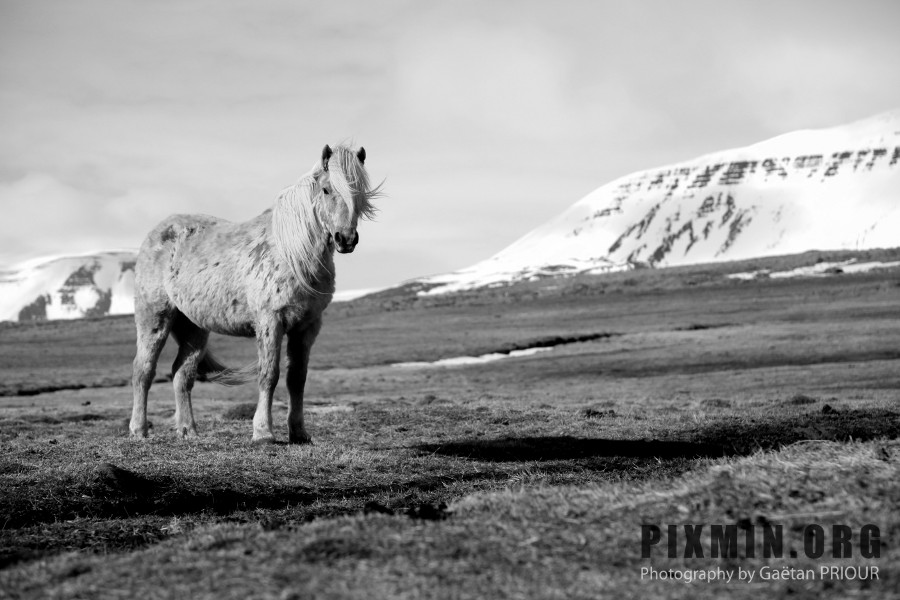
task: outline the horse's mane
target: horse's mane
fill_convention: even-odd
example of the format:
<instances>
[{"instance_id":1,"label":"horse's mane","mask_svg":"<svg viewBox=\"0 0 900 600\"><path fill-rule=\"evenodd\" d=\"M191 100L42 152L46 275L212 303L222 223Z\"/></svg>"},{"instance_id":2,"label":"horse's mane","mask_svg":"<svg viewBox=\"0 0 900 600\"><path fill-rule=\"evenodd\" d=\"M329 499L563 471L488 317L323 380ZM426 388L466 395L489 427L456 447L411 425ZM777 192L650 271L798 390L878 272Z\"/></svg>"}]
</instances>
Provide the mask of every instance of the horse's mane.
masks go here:
<instances>
[{"instance_id":1,"label":"horse's mane","mask_svg":"<svg viewBox=\"0 0 900 600\"><path fill-rule=\"evenodd\" d=\"M334 148L333 153L328 162L329 170L332 174L331 182L344 198L353 198L356 214L363 218L369 219L373 218L377 210L372 204L372 200L382 195L381 183L373 188L370 184L369 178L363 163L358 160L357 153L347 146L341 145ZM334 177L335 172L340 173L339 177Z\"/></svg>"},{"instance_id":2,"label":"horse's mane","mask_svg":"<svg viewBox=\"0 0 900 600\"><path fill-rule=\"evenodd\" d=\"M322 226L316 212L321 193L316 177L323 172L322 162L318 163L294 185L284 189L276 200L272 215L272 233L275 251L291 269L301 288L312 293L315 275L324 267L321 240L323 233ZM351 148L342 145L335 147L328 161L328 168L331 184L343 198L352 198L355 214L362 218L372 219L377 211L371 200L381 195L381 184L372 188L365 168Z\"/></svg>"}]
</instances>

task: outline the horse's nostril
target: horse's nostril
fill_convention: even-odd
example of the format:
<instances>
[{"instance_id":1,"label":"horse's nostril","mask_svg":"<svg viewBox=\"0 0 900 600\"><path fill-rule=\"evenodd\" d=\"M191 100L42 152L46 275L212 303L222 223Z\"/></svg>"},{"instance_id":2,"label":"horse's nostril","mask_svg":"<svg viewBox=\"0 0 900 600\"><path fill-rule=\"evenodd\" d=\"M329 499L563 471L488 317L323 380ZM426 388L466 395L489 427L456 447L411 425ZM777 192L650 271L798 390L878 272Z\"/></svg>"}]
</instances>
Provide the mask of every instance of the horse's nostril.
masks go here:
<instances>
[{"instance_id":1,"label":"horse's nostril","mask_svg":"<svg viewBox=\"0 0 900 600\"><path fill-rule=\"evenodd\" d=\"M354 232L352 240L346 235L339 232L334 232L333 237L334 241L339 248L352 248L356 246L359 240L359 236L358 232Z\"/></svg>"}]
</instances>

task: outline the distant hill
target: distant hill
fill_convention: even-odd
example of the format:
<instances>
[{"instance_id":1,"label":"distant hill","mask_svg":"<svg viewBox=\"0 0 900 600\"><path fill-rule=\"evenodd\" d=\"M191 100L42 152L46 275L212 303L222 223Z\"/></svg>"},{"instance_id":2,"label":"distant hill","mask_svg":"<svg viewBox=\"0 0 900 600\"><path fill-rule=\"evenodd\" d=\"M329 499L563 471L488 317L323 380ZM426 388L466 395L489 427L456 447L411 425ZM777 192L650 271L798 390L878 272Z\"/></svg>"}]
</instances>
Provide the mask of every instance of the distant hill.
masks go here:
<instances>
[{"instance_id":1,"label":"distant hill","mask_svg":"<svg viewBox=\"0 0 900 600\"><path fill-rule=\"evenodd\" d=\"M133 313L134 270L136 253L132 251L108 251L82 255L62 256L33 260L10 269L0 270L0 320L17 321L56 319L68 319Z\"/></svg>"},{"instance_id":2,"label":"distant hill","mask_svg":"<svg viewBox=\"0 0 900 600\"><path fill-rule=\"evenodd\" d=\"M0 269L0 321L20 321L66 319L126 314L132 314L134 310L134 282L136 251L100 251L82 255L58 256L32 260L12 268ZM334 302L348 301L375 290L348 290L335 293Z\"/></svg>"},{"instance_id":3,"label":"distant hill","mask_svg":"<svg viewBox=\"0 0 900 600\"><path fill-rule=\"evenodd\" d=\"M882 115L830 129L797 131L746 147L714 153L685 162L634 173L600 187L491 258L454 273L421 279L424 294L437 294L561 274L610 272L640 266L661 267L793 254L813 250L859 250L900 247L900 109Z\"/></svg>"}]
</instances>

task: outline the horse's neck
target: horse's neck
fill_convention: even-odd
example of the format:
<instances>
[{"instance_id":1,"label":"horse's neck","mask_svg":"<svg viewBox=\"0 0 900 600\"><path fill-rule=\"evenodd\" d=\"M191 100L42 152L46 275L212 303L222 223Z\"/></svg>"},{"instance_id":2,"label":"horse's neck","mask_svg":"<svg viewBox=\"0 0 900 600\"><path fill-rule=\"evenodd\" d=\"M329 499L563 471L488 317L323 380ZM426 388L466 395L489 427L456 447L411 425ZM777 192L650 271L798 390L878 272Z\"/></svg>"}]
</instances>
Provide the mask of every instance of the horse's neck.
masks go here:
<instances>
[{"instance_id":1,"label":"horse's neck","mask_svg":"<svg viewBox=\"0 0 900 600\"><path fill-rule=\"evenodd\" d=\"M333 280L335 276L334 261L334 247L326 241L323 236L323 240L317 245L319 260L317 263L318 268L315 269L316 278L329 279Z\"/></svg>"},{"instance_id":2,"label":"horse's neck","mask_svg":"<svg viewBox=\"0 0 900 600\"><path fill-rule=\"evenodd\" d=\"M333 248L329 243L329 238L316 227L317 220L312 210L298 210L297 202L308 201L304 198L286 198L280 197L272 211L268 230L270 244L278 258L288 267L301 289L317 289L333 287L334 278Z\"/></svg>"},{"instance_id":3,"label":"horse's neck","mask_svg":"<svg viewBox=\"0 0 900 600\"><path fill-rule=\"evenodd\" d=\"M336 276L335 278L334 252L324 241L318 248L318 254L319 258L312 270L304 273L304 279L300 284L298 289L302 295L306 295L310 290L317 294L334 293Z\"/></svg>"}]
</instances>

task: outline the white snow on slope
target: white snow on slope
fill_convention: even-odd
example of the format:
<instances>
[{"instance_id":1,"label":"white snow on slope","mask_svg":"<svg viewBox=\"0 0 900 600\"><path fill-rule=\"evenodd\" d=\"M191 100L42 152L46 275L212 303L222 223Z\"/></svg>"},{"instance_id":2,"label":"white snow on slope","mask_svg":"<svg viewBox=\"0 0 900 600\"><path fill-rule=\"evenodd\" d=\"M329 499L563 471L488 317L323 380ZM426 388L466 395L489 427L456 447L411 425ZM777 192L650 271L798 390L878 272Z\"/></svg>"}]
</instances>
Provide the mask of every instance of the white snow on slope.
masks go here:
<instances>
[{"instance_id":1,"label":"white snow on slope","mask_svg":"<svg viewBox=\"0 0 900 600\"><path fill-rule=\"evenodd\" d=\"M442 367L451 367L485 363L510 358L528 356L555 349L552 347L537 347L518 350L514 350L506 353L492 353L476 356L463 356L447 358L429 362L425 361L419 362L407 362L395 363L390 366L397 368L419 368Z\"/></svg>"},{"instance_id":2,"label":"white snow on slope","mask_svg":"<svg viewBox=\"0 0 900 600\"><path fill-rule=\"evenodd\" d=\"M134 251L117 250L69 256L58 256L27 261L9 269L0 270L0 320L65 319L133 313Z\"/></svg>"},{"instance_id":3,"label":"white snow on slope","mask_svg":"<svg viewBox=\"0 0 900 600\"><path fill-rule=\"evenodd\" d=\"M362 289L341 290L334 293L332 300L332 302L348 302L353 300L382 290L384 288L360 288Z\"/></svg>"},{"instance_id":4,"label":"white snow on slope","mask_svg":"<svg viewBox=\"0 0 900 600\"><path fill-rule=\"evenodd\" d=\"M746 147L714 153L681 163L634 173L606 184L569 207L564 213L529 233L494 256L467 269L419 280L432 286L420 294L437 294L548 276L625 270L639 264L659 267L743 259L830 249L865 249L900 246L900 110L840 127L794 132Z\"/></svg>"},{"instance_id":5,"label":"white snow on slope","mask_svg":"<svg viewBox=\"0 0 900 600\"><path fill-rule=\"evenodd\" d=\"M59 255L30 260L6 269L0 268L0 321L71 319L95 316L130 314L134 313L134 264L136 260L136 250L108 250L75 255ZM339 291L334 298L335 302L348 301L379 290L375 289Z\"/></svg>"},{"instance_id":6,"label":"white snow on slope","mask_svg":"<svg viewBox=\"0 0 900 600\"><path fill-rule=\"evenodd\" d=\"M759 270L747 272L742 272L725 275L728 278L748 281L762 278L783 279L802 277L819 277L842 273L864 273L875 270L895 268L900 267L900 261L884 262L877 261L861 263L856 262L856 258L837 262L823 262L808 266L782 271Z\"/></svg>"}]
</instances>

